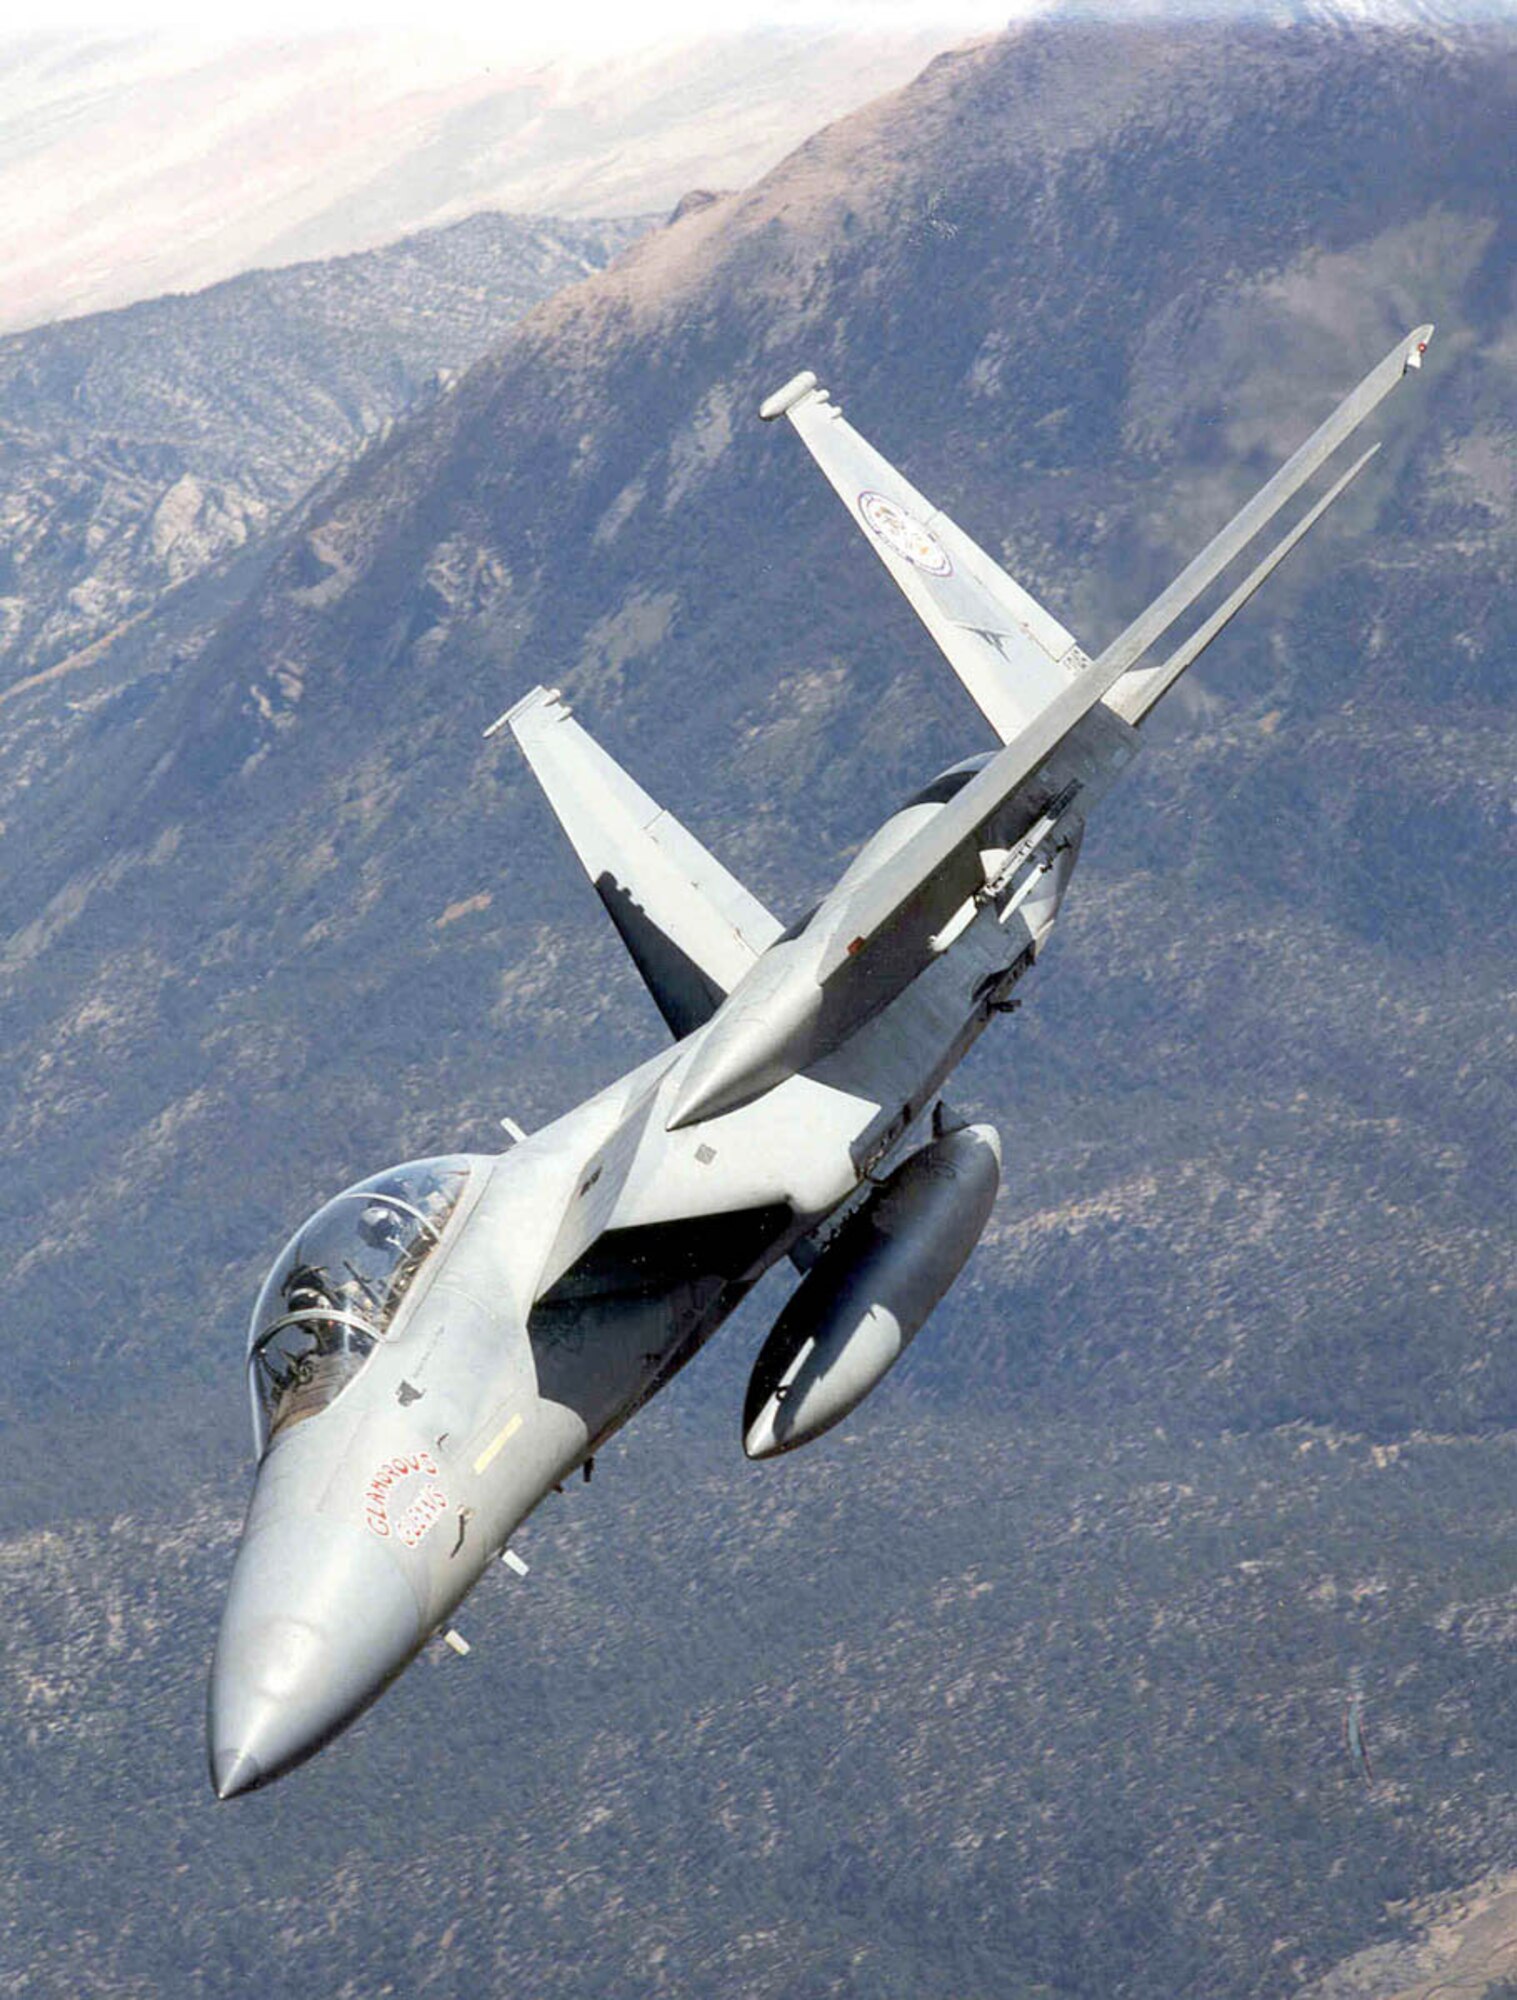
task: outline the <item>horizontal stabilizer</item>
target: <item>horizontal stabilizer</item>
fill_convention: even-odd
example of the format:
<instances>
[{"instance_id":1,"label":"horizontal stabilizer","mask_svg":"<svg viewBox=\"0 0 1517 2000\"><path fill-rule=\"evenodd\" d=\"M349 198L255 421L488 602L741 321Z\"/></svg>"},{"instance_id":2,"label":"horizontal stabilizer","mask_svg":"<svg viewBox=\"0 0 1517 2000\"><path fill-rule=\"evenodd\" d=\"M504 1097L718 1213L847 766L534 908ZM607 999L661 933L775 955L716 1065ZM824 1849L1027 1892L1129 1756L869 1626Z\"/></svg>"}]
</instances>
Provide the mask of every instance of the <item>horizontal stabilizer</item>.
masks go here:
<instances>
[{"instance_id":1,"label":"horizontal stabilizer","mask_svg":"<svg viewBox=\"0 0 1517 2000\"><path fill-rule=\"evenodd\" d=\"M818 972L824 981L863 949L919 891L1040 768L1075 726L1113 689L1119 680L1285 504L1421 358L1434 329L1425 325L1403 338L1187 568L1094 662L1063 690L878 870L864 877L829 915L830 937Z\"/></svg>"},{"instance_id":2,"label":"horizontal stabilizer","mask_svg":"<svg viewBox=\"0 0 1517 2000\"><path fill-rule=\"evenodd\" d=\"M1006 743L1089 663L1070 633L852 427L809 372L797 376L764 402L759 414L767 420L785 415L1001 740Z\"/></svg>"},{"instance_id":3,"label":"horizontal stabilizer","mask_svg":"<svg viewBox=\"0 0 1517 2000\"><path fill-rule=\"evenodd\" d=\"M679 1038L702 1024L781 932L783 926L579 726L557 692L538 687L490 729L509 726L668 1025Z\"/></svg>"}]
</instances>

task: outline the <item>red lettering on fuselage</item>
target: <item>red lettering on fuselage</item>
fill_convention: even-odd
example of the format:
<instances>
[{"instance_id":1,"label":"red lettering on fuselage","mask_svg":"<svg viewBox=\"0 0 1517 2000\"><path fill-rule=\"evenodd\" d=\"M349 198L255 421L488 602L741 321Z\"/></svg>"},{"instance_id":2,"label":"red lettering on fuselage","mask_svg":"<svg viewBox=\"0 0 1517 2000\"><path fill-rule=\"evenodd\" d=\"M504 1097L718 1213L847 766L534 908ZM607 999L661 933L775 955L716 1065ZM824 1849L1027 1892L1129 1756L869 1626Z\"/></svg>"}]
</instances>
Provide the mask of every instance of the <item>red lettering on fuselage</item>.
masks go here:
<instances>
[{"instance_id":1,"label":"red lettering on fuselage","mask_svg":"<svg viewBox=\"0 0 1517 2000\"><path fill-rule=\"evenodd\" d=\"M364 1519L371 1531L381 1538L387 1538L392 1532L389 1507L391 1489L402 1481L417 1475L438 1477L438 1466L429 1450L421 1449L402 1457L394 1457L381 1464L366 1487L364 1497ZM429 1487L420 1500L412 1503L402 1518L401 1537L408 1547L415 1546L447 1506L446 1498L438 1487ZM423 1501L427 1502L426 1519L419 1525L412 1520ZM407 1524L413 1529L407 1538ZM436 1495L435 1502L427 1498Z\"/></svg>"}]
</instances>

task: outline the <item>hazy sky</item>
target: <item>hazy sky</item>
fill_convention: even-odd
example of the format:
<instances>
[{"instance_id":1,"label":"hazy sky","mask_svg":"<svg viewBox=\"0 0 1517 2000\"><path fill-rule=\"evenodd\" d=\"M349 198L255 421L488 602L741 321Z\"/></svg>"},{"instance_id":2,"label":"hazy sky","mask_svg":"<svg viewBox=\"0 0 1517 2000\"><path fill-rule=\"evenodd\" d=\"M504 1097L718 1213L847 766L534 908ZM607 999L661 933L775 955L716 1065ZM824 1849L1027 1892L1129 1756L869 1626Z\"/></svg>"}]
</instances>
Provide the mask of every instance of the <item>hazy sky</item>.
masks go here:
<instances>
[{"instance_id":1,"label":"hazy sky","mask_svg":"<svg viewBox=\"0 0 1517 2000\"><path fill-rule=\"evenodd\" d=\"M936 52L1006 18L963 0L925 14L919 5L831 2L832 20L811 0L752 0L752 12L702 16L691 0L609 8L568 0L562 7L422 14L411 0L269 0L256 16L174 15L203 0L47 0L15 0L0 35L0 213L6 217L6 256L0 260L0 332L208 284L253 267L354 252L489 208L559 216L659 214L693 187L746 187L816 129L914 76Z\"/></svg>"},{"instance_id":2,"label":"hazy sky","mask_svg":"<svg viewBox=\"0 0 1517 2000\"><path fill-rule=\"evenodd\" d=\"M604 0L567 0L550 8L501 5L479 0L422 13L412 0L266 0L240 24L233 15L208 14L203 0L11 0L0 36L83 28L116 33L166 25L227 40L240 30L256 36L350 28L383 28L413 35L424 24L427 33L520 52L530 49L603 52L672 38L732 31L756 25L845 25L874 32L940 23L968 28L999 25L1013 14L1035 11L1035 0L941 0L936 6L929 0L732 0L718 10L698 0L640 0L640 4L604 4Z\"/></svg>"}]
</instances>

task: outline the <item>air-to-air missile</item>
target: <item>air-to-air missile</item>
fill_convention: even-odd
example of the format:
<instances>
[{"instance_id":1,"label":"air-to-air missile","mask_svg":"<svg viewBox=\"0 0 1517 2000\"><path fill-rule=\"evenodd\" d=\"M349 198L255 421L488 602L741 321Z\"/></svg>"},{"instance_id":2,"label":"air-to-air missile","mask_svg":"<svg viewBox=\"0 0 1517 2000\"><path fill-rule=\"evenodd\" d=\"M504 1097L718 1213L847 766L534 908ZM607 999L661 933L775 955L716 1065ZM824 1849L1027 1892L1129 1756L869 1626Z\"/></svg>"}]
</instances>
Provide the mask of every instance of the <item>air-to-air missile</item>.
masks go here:
<instances>
[{"instance_id":1,"label":"air-to-air missile","mask_svg":"<svg viewBox=\"0 0 1517 2000\"><path fill-rule=\"evenodd\" d=\"M763 1273L787 1257L806 1274L758 1356L741 1421L748 1455L767 1459L817 1437L855 1408L898 1358L970 1257L993 1207L1001 1165L995 1132L957 1119L941 1097L946 1079L1038 958L1056 920L1091 808L1140 746L1142 719L1367 463L1357 459L1167 658L1144 663L1158 641L1424 354L1430 326L1395 347L1161 596L1092 662L1066 630L854 431L809 373L789 381L759 412L791 422L1001 741L939 775L886 821L811 915L787 929L590 739L554 692L536 688L486 733L510 727L676 1039L667 1050L502 1154L426 1159L370 1176L323 1206L291 1239L258 1295L248 1360L258 1471L211 1668L208 1749L220 1797L266 1784L336 1736L440 1633L474 1583L510 1546L523 1521L705 1343Z\"/></svg>"}]
</instances>

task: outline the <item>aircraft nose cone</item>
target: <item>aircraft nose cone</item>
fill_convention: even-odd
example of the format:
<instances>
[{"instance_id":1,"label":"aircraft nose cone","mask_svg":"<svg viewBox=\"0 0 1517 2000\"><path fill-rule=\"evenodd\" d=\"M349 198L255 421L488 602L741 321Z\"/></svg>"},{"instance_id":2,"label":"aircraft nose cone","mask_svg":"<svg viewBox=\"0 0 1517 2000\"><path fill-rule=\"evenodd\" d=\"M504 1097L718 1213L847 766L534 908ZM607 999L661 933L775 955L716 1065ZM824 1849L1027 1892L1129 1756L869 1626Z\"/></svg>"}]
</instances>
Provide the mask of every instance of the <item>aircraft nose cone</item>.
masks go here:
<instances>
[{"instance_id":1,"label":"aircraft nose cone","mask_svg":"<svg viewBox=\"0 0 1517 2000\"><path fill-rule=\"evenodd\" d=\"M212 1754L211 1764L212 1784L218 1799L225 1800L256 1787L263 1773L256 1760L244 1752L223 1750Z\"/></svg>"},{"instance_id":2,"label":"aircraft nose cone","mask_svg":"<svg viewBox=\"0 0 1517 2000\"><path fill-rule=\"evenodd\" d=\"M277 1778L332 1738L372 1701L415 1653L424 1635L418 1603L393 1553L366 1529L313 1514L252 1524L237 1557L212 1665L208 1705L208 1745L212 1785L223 1800Z\"/></svg>"}]
</instances>

